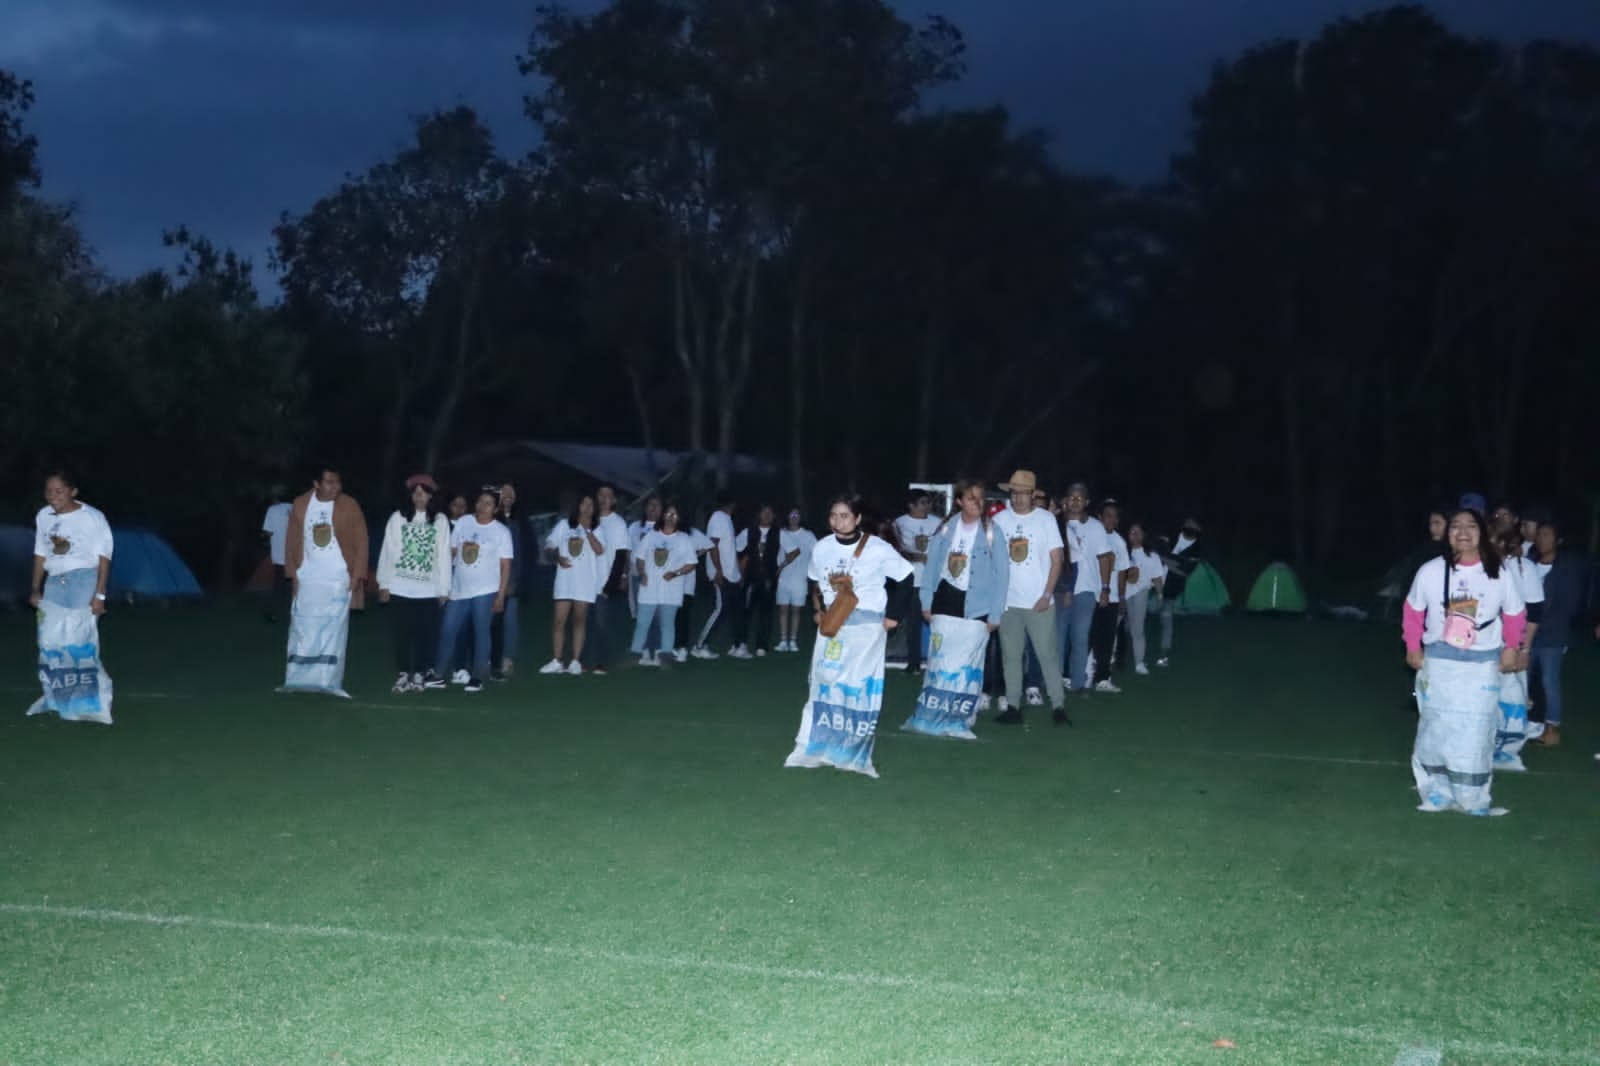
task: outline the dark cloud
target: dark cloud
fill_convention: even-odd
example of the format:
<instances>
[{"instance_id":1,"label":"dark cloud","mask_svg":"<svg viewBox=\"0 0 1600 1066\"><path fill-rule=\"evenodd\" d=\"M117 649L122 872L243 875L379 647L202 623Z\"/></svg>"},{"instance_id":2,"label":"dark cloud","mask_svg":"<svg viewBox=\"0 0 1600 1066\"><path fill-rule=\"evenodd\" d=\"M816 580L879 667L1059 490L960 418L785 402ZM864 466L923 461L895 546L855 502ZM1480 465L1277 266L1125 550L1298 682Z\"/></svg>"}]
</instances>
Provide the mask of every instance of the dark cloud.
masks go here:
<instances>
[{"instance_id":1,"label":"dark cloud","mask_svg":"<svg viewBox=\"0 0 1600 1066\"><path fill-rule=\"evenodd\" d=\"M510 152L521 153L534 141L520 104L527 87L513 59L525 49L535 6L523 0L7 0L9 32L0 42L0 62L35 80L40 99L32 124L41 138L48 195L81 203L86 228L112 270L126 272L160 262L159 232L182 221L263 261L270 227L282 210L303 210L350 172L363 170L403 143L411 114L460 102L479 108ZM1202 86L1211 62L1268 38L1313 35L1326 21L1376 6L1334 0L906 0L901 9L913 17L937 10L965 29L970 47L969 78L944 94L943 103L1006 103L1020 124L1050 130L1062 158L1072 166L1137 179L1157 178L1184 134L1188 98ZM1459 30L1513 39L1556 35L1600 42L1600 4L1593 0L1438 0L1433 9ZM568 5L593 10L599 0Z\"/></svg>"}]
</instances>

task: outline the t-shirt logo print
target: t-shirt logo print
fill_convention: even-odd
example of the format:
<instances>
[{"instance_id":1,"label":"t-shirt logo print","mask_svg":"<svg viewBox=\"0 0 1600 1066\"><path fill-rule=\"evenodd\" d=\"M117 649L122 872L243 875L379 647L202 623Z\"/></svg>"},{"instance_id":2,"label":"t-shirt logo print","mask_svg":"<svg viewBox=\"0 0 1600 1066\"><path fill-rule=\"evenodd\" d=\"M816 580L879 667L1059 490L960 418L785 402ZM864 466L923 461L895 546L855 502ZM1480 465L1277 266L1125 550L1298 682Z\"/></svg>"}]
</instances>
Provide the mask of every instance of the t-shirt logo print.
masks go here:
<instances>
[{"instance_id":1,"label":"t-shirt logo print","mask_svg":"<svg viewBox=\"0 0 1600 1066\"><path fill-rule=\"evenodd\" d=\"M397 572L418 579L427 579L433 573L438 532L431 526L410 525L402 530L400 558L397 563Z\"/></svg>"},{"instance_id":2,"label":"t-shirt logo print","mask_svg":"<svg viewBox=\"0 0 1600 1066\"><path fill-rule=\"evenodd\" d=\"M963 552L952 552L947 558L949 572L952 577L959 578L966 568L968 560L967 554Z\"/></svg>"},{"instance_id":3,"label":"t-shirt logo print","mask_svg":"<svg viewBox=\"0 0 1600 1066\"><path fill-rule=\"evenodd\" d=\"M657 568L665 568L669 560L670 552L667 547L658 547L654 549L653 555L654 563Z\"/></svg>"},{"instance_id":4,"label":"t-shirt logo print","mask_svg":"<svg viewBox=\"0 0 1600 1066\"><path fill-rule=\"evenodd\" d=\"M853 578L848 572L840 572L829 575L828 579L830 586L836 595L847 590L853 590Z\"/></svg>"},{"instance_id":5,"label":"t-shirt logo print","mask_svg":"<svg viewBox=\"0 0 1600 1066\"><path fill-rule=\"evenodd\" d=\"M461 555L463 562L467 565L474 565L478 562L480 554L480 546L478 542L474 541L468 541L462 544Z\"/></svg>"},{"instance_id":6,"label":"t-shirt logo print","mask_svg":"<svg viewBox=\"0 0 1600 1066\"><path fill-rule=\"evenodd\" d=\"M584 546L584 537L580 534L574 534L569 537L567 544L568 554L573 557L581 556Z\"/></svg>"},{"instance_id":7,"label":"t-shirt logo print","mask_svg":"<svg viewBox=\"0 0 1600 1066\"><path fill-rule=\"evenodd\" d=\"M919 553L925 553L929 544L929 537L925 534L918 534L915 538L915 550Z\"/></svg>"},{"instance_id":8,"label":"t-shirt logo print","mask_svg":"<svg viewBox=\"0 0 1600 1066\"><path fill-rule=\"evenodd\" d=\"M1030 552L1030 542L1025 536L1017 535L1009 539L1009 555L1012 562L1020 564L1028 559Z\"/></svg>"},{"instance_id":9,"label":"t-shirt logo print","mask_svg":"<svg viewBox=\"0 0 1600 1066\"><path fill-rule=\"evenodd\" d=\"M70 539L53 533L49 536L52 546L52 553L59 556L68 554L70 552L72 543Z\"/></svg>"},{"instance_id":10,"label":"t-shirt logo print","mask_svg":"<svg viewBox=\"0 0 1600 1066\"><path fill-rule=\"evenodd\" d=\"M315 547L323 549L329 547L332 542L333 532L331 524L326 522L318 522L312 526L312 541Z\"/></svg>"}]
</instances>

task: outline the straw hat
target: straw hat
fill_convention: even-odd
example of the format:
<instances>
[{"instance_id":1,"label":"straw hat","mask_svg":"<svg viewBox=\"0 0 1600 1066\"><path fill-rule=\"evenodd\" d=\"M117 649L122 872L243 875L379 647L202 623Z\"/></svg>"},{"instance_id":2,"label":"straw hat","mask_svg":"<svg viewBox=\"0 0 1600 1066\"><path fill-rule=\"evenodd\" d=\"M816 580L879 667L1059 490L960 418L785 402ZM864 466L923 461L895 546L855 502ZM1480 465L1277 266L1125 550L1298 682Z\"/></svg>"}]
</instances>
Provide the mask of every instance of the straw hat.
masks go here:
<instances>
[{"instance_id":1,"label":"straw hat","mask_svg":"<svg viewBox=\"0 0 1600 1066\"><path fill-rule=\"evenodd\" d=\"M1037 478L1032 470L1018 469L1013 474L1008 482L1002 484L999 488L1009 493L1022 492L1035 493L1038 489Z\"/></svg>"}]
</instances>

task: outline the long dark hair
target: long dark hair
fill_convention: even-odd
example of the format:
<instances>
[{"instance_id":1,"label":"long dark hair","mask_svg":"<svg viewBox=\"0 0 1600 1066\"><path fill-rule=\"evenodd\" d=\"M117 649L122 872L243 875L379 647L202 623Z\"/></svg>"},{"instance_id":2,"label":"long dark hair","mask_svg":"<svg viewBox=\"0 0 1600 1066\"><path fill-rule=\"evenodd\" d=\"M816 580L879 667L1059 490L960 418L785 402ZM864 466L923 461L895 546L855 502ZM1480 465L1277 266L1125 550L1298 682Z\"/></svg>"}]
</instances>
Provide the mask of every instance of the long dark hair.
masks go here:
<instances>
[{"instance_id":1,"label":"long dark hair","mask_svg":"<svg viewBox=\"0 0 1600 1066\"><path fill-rule=\"evenodd\" d=\"M1456 510L1449 516L1442 553L1446 563L1447 571L1455 566L1454 552L1449 543L1449 525L1453 523L1457 517L1464 515L1471 517L1477 526L1480 535L1479 554L1485 575L1492 579L1499 577L1502 559L1494 540L1488 532L1488 525L1482 513L1474 509L1461 508Z\"/></svg>"},{"instance_id":2,"label":"long dark hair","mask_svg":"<svg viewBox=\"0 0 1600 1066\"><path fill-rule=\"evenodd\" d=\"M581 504L587 498L593 506L592 513L597 519L598 515L598 504L593 493L581 493L575 498L567 518L569 528L574 531L580 529Z\"/></svg>"},{"instance_id":3,"label":"long dark hair","mask_svg":"<svg viewBox=\"0 0 1600 1066\"><path fill-rule=\"evenodd\" d=\"M397 509L405 522L410 522L415 518L416 510L413 499L415 488L421 488L428 493L425 514L427 521L431 524L436 517L442 513L442 506L440 502L441 493L436 489L430 489L425 485L419 485L408 491Z\"/></svg>"},{"instance_id":4,"label":"long dark hair","mask_svg":"<svg viewBox=\"0 0 1600 1066\"><path fill-rule=\"evenodd\" d=\"M986 484L982 479L969 477L957 480L952 487L953 496L949 512L941 524L939 532L943 532L951 522L960 520L962 513L960 502L968 492L975 488L982 490L986 489ZM986 498L980 508L980 522L987 536L990 520Z\"/></svg>"}]
</instances>

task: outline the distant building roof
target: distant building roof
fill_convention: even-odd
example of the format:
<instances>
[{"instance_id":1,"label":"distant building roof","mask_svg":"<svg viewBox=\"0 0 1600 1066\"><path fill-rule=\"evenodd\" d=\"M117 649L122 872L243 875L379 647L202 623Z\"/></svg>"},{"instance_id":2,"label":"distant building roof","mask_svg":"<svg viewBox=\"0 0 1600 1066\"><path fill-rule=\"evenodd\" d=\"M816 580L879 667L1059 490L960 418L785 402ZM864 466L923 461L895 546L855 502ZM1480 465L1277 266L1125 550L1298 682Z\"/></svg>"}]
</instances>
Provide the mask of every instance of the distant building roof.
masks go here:
<instances>
[{"instance_id":1,"label":"distant building roof","mask_svg":"<svg viewBox=\"0 0 1600 1066\"><path fill-rule=\"evenodd\" d=\"M708 470L715 471L719 464L718 455L707 452L697 457L696 453L638 447L571 442L525 441L502 441L453 458L444 466L453 469L482 465L502 464L520 457L545 461L576 471L597 482L609 483L625 494L635 497L648 494L684 465L698 458ZM779 463L743 453L731 456L731 476L754 478L774 478L780 474Z\"/></svg>"}]
</instances>

